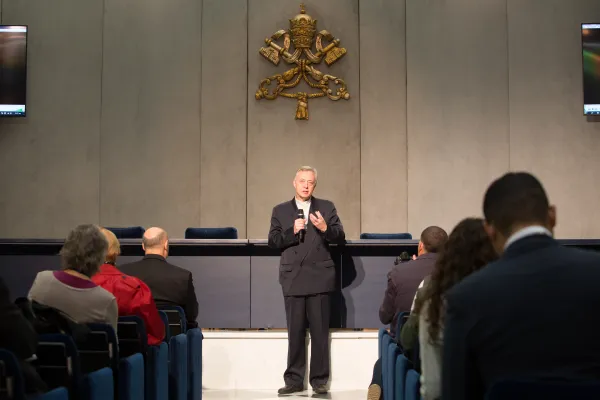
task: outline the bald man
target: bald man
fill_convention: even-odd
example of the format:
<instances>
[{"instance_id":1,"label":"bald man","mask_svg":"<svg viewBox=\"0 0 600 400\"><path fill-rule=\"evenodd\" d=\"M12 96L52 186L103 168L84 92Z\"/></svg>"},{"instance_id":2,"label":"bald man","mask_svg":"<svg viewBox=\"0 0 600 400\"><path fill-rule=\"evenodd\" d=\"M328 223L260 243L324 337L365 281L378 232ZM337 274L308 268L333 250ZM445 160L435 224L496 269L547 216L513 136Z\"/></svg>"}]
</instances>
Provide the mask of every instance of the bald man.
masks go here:
<instances>
[{"instance_id":1,"label":"bald man","mask_svg":"<svg viewBox=\"0 0 600 400\"><path fill-rule=\"evenodd\" d=\"M118 267L122 272L139 278L148 285L157 305L174 305L181 306L186 314L188 328L197 327L198 306L191 272L166 262L169 250L168 234L163 229L156 227L151 227L145 233L142 240L142 246L145 252L144 258L139 261Z\"/></svg>"}]
</instances>

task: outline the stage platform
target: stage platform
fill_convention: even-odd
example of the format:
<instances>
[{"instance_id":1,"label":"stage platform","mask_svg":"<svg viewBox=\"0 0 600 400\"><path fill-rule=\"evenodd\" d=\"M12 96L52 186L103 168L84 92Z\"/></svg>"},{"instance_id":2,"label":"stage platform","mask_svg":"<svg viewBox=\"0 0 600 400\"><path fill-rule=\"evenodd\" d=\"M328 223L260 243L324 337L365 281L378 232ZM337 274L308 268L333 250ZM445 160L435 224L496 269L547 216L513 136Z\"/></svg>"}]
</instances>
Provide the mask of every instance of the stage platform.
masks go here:
<instances>
[{"instance_id":1,"label":"stage platform","mask_svg":"<svg viewBox=\"0 0 600 400\"><path fill-rule=\"evenodd\" d=\"M207 390L224 391L224 396L232 391L241 390L246 391L247 396L251 396L248 391L267 391L265 397L238 397L241 399L266 399L277 398L277 389L284 385L283 374L286 368L287 346L287 331L204 331L203 352L203 387ZM340 393L335 398L354 399L354 397L343 397L342 392L358 391L364 394L370 383L374 364L378 356L378 342L377 331L332 331L330 335L331 365L330 387L332 391ZM307 335L307 369L310 364L310 335ZM312 395L309 390L299 396L305 397ZM213 397L231 399L237 397ZM307 381L305 388L311 389ZM306 377L308 381L308 371Z\"/></svg>"}]
</instances>

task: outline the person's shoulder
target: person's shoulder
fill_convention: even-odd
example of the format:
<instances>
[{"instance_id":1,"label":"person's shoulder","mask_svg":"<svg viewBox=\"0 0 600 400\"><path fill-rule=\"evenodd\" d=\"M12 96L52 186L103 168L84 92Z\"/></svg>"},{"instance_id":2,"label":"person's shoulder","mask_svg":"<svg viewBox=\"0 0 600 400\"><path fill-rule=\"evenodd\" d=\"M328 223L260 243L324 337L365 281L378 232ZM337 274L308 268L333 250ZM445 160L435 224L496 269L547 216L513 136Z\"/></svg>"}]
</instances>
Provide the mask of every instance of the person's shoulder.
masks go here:
<instances>
[{"instance_id":1,"label":"person's shoulder","mask_svg":"<svg viewBox=\"0 0 600 400\"><path fill-rule=\"evenodd\" d=\"M39 282L43 282L55 280L54 271L48 270L44 270L46 271L41 271L37 273L35 280Z\"/></svg>"},{"instance_id":2,"label":"person's shoulder","mask_svg":"<svg viewBox=\"0 0 600 400\"><path fill-rule=\"evenodd\" d=\"M278 211L284 209L286 209L292 207L293 209L292 201L288 200L274 206L273 209L274 211Z\"/></svg>"}]
</instances>

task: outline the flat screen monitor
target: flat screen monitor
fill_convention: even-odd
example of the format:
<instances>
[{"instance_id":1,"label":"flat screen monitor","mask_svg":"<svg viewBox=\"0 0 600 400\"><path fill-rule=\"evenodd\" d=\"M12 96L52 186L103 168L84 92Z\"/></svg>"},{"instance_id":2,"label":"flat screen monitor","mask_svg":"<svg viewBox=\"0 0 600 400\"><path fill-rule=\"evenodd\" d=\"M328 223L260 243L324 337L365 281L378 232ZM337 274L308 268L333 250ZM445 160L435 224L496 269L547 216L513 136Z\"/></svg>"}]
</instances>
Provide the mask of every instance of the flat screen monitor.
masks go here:
<instances>
[{"instance_id":1,"label":"flat screen monitor","mask_svg":"<svg viewBox=\"0 0 600 400\"><path fill-rule=\"evenodd\" d=\"M582 24L582 41L583 63L583 81L584 103L584 115L600 115L600 23L595 24Z\"/></svg>"},{"instance_id":2,"label":"flat screen monitor","mask_svg":"<svg viewBox=\"0 0 600 400\"><path fill-rule=\"evenodd\" d=\"M27 72L27 26L0 25L0 117L13 116L26 116L26 94Z\"/></svg>"}]
</instances>

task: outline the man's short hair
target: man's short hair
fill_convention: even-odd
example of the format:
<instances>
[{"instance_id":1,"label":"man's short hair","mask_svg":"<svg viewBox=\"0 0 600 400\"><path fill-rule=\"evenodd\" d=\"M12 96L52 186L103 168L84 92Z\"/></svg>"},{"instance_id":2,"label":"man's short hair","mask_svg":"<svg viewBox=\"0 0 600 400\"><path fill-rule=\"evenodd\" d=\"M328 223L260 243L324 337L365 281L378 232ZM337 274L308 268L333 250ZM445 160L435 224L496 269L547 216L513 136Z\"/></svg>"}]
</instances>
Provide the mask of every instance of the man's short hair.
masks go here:
<instances>
[{"instance_id":1,"label":"man's short hair","mask_svg":"<svg viewBox=\"0 0 600 400\"><path fill-rule=\"evenodd\" d=\"M440 251L448 239L448 235L445 230L437 226L430 226L423 231L421 235L420 240L428 253L436 253Z\"/></svg>"},{"instance_id":2,"label":"man's short hair","mask_svg":"<svg viewBox=\"0 0 600 400\"><path fill-rule=\"evenodd\" d=\"M166 232L163 230L156 235L152 237L148 238L148 237L144 235L142 239L142 243L144 248L147 249L151 249L159 246L163 244L168 238Z\"/></svg>"},{"instance_id":3,"label":"man's short hair","mask_svg":"<svg viewBox=\"0 0 600 400\"><path fill-rule=\"evenodd\" d=\"M317 169L313 167L309 166L302 166L296 171L296 175L300 172L304 171L308 171L313 172L313 173L315 177L315 183L317 182L318 174Z\"/></svg>"},{"instance_id":4,"label":"man's short hair","mask_svg":"<svg viewBox=\"0 0 600 400\"><path fill-rule=\"evenodd\" d=\"M497 229L502 235L508 236L516 225L523 224L546 224L548 218L549 202L545 191L539 180L531 174L524 172L508 173L493 182L488 188L484 197L483 210L486 221Z\"/></svg>"},{"instance_id":5,"label":"man's short hair","mask_svg":"<svg viewBox=\"0 0 600 400\"><path fill-rule=\"evenodd\" d=\"M100 266L104 263L106 254L108 247L108 243L105 237L97 226L90 224L78 226L70 232L60 252L62 267L64 269L70 269L78 272L90 278L98 272Z\"/></svg>"}]
</instances>

